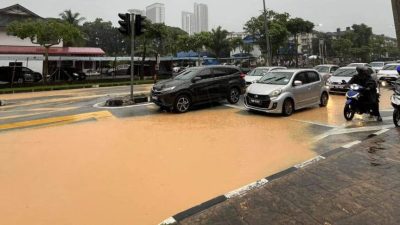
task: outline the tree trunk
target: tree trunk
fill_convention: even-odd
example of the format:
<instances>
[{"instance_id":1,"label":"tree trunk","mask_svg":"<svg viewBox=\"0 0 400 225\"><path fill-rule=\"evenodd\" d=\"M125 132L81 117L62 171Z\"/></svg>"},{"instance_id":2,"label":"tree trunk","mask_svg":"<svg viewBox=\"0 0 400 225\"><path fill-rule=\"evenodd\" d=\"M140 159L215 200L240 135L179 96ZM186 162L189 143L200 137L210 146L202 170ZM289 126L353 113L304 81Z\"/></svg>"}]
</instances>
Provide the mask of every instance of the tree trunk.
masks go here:
<instances>
[{"instance_id":1,"label":"tree trunk","mask_svg":"<svg viewBox=\"0 0 400 225\"><path fill-rule=\"evenodd\" d=\"M295 38L295 44L296 56L295 54L296 60L296 68L298 68L298 38L296 33Z\"/></svg>"},{"instance_id":2,"label":"tree trunk","mask_svg":"<svg viewBox=\"0 0 400 225\"><path fill-rule=\"evenodd\" d=\"M393 11L394 21L396 32L397 40L398 44L398 48L400 48L400 0L392 0L392 7Z\"/></svg>"},{"instance_id":3,"label":"tree trunk","mask_svg":"<svg viewBox=\"0 0 400 225\"><path fill-rule=\"evenodd\" d=\"M43 71L43 81L46 85L47 81L47 77L49 72L49 50L50 46L45 46L45 59Z\"/></svg>"}]
</instances>

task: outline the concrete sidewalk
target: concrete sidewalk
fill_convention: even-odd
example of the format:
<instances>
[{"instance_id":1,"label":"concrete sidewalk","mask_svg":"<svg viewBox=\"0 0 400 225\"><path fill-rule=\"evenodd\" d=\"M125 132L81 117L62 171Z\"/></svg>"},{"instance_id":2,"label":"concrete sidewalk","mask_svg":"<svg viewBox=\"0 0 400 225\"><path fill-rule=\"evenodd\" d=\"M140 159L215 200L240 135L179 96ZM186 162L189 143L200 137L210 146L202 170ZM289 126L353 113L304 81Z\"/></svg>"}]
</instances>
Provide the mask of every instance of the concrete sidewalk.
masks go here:
<instances>
[{"instance_id":1,"label":"concrete sidewalk","mask_svg":"<svg viewBox=\"0 0 400 225\"><path fill-rule=\"evenodd\" d=\"M179 224L185 225L194 224L231 225L298 224L311 225L315 224L332 225L370 225L400 224L400 129L393 129L383 134L367 140L353 148L344 150L317 163L291 173L281 178L274 180L259 188L249 192L244 196L236 197L225 201L202 212L180 221Z\"/></svg>"}]
</instances>

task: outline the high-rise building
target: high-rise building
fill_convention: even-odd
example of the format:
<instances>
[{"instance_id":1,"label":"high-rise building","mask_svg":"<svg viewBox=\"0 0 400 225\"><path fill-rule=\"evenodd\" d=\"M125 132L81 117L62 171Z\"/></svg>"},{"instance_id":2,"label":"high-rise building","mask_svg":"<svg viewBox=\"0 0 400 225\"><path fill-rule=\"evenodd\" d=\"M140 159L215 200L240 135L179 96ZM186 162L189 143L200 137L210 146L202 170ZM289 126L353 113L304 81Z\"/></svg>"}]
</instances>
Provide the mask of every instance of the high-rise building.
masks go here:
<instances>
[{"instance_id":1,"label":"high-rise building","mask_svg":"<svg viewBox=\"0 0 400 225\"><path fill-rule=\"evenodd\" d=\"M161 3L155 3L146 7L146 17L153 23L165 23L165 5Z\"/></svg>"},{"instance_id":2,"label":"high-rise building","mask_svg":"<svg viewBox=\"0 0 400 225\"><path fill-rule=\"evenodd\" d=\"M208 6L205 4L201 4L195 3L194 6L195 27L194 31L196 32L194 33L199 33L204 31L207 32L208 30Z\"/></svg>"},{"instance_id":3,"label":"high-rise building","mask_svg":"<svg viewBox=\"0 0 400 225\"><path fill-rule=\"evenodd\" d=\"M146 14L145 10L133 9L128 10L129 13L132 13L136 15L141 15L145 16Z\"/></svg>"},{"instance_id":4,"label":"high-rise building","mask_svg":"<svg viewBox=\"0 0 400 225\"><path fill-rule=\"evenodd\" d=\"M195 22L194 14L189 12L184 12L186 11L182 12L182 30L186 31L189 35L190 35L194 34Z\"/></svg>"}]
</instances>

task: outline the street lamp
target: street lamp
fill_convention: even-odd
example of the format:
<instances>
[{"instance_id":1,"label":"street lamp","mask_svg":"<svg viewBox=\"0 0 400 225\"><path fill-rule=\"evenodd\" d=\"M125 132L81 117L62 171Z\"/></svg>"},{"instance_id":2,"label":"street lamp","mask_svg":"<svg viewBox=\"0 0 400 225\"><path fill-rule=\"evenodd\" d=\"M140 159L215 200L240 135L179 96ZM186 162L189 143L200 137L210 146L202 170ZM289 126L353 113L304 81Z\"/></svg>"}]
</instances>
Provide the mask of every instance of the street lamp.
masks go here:
<instances>
[{"instance_id":1,"label":"street lamp","mask_svg":"<svg viewBox=\"0 0 400 225\"><path fill-rule=\"evenodd\" d=\"M272 64L271 53L270 42L269 35L268 22L268 18L267 13L265 0L263 0L264 14L265 19L264 24L265 22L265 27L266 45L266 62L267 66L271 66Z\"/></svg>"}]
</instances>

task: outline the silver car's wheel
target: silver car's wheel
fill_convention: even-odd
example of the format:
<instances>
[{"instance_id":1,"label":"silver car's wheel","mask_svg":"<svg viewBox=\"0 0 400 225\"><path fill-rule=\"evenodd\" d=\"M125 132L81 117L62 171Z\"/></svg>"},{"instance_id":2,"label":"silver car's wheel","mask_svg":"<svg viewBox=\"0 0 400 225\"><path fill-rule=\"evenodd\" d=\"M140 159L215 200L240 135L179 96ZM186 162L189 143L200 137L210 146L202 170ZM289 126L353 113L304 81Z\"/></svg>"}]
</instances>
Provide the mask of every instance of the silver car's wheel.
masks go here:
<instances>
[{"instance_id":1,"label":"silver car's wheel","mask_svg":"<svg viewBox=\"0 0 400 225\"><path fill-rule=\"evenodd\" d=\"M290 99L286 99L283 104L282 113L285 116L291 116L293 114L294 110L294 104L292 100Z\"/></svg>"},{"instance_id":2,"label":"silver car's wheel","mask_svg":"<svg viewBox=\"0 0 400 225\"><path fill-rule=\"evenodd\" d=\"M329 99L329 95L325 92L321 95L320 102L320 106L322 107L326 107L328 105Z\"/></svg>"},{"instance_id":3,"label":"silver car's wheel","mask_svg":"<svg viewBox=\"0 0 400 225\"><path fill-rule=\"evenodd\" d=\"M184 95L181 95L176 99L174 107L174 110L179 113L184 113L188 111L191 105L191 102L188 96Z\"/></svg>"}]
</instances>

